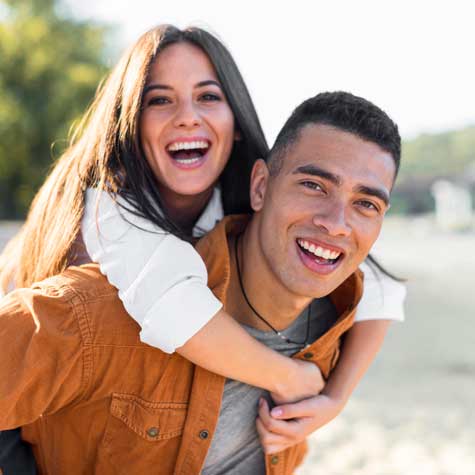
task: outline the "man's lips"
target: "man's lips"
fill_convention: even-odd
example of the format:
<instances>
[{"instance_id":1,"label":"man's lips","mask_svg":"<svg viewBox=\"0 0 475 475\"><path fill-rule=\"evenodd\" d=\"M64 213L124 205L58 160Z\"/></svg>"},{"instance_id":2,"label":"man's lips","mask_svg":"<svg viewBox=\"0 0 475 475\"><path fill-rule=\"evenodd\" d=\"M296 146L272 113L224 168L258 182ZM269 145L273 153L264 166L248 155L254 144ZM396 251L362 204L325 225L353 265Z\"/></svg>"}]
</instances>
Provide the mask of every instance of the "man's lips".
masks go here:
<instances>
[{"instance_id":1,"label":"man's lips","mask_svg":"<svg viewBox=\"0 0 475 475\"><path fill-rule=\"evenodd\" d=\"M306 267L314 272L325 275L330 273L338 267L344 258L345 253L341 248L318 241L302 238L298 238L296 241L297 251L300 258Z\"/></svg>"}]
</instances>

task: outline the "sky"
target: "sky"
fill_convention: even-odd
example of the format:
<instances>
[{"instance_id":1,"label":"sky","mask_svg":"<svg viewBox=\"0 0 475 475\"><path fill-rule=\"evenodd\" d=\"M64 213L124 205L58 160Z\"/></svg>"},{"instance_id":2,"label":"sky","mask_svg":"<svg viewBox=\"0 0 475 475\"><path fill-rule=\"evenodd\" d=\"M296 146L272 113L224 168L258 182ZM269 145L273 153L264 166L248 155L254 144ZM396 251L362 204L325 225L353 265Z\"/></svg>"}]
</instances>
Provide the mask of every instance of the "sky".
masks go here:
<instances>
[{"instance_id":1,"label":"sky","mask_svg":"<svg viewBox=\"0 0 475 475\"><path fill-rule=\"evenodd\" d=\"M322 91L346 90L369 99L385 110L399 125L403 138L412 138L419 134L443 131L475 124L475 0L432 1L420 0L362 0L354 1L332 0L241 0L234 2L227 0L133 0L66 0L72 14L78 18L116 25L110 62L114 62L120 52L143 32L158 23L172 23L180 27L195 25L206 28L216 34L230 49L247 83L261 119L268 140L272 142L286 118L301 101Z\"/></svg>"}]
</instances>

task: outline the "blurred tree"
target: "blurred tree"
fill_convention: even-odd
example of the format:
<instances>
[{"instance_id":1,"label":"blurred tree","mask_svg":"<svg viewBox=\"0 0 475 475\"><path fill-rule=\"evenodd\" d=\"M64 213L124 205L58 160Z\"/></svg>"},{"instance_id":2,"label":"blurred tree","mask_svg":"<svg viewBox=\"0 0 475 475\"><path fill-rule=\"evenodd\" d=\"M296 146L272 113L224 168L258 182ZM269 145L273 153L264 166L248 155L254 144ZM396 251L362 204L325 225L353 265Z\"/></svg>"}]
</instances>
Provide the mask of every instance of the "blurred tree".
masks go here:
<instances>
[{"instance_id":1,"label":"blurred tree","mask_svg":"<svg viewBox=\"0 0 475 475\"><path fill-rule=\"evenodd\" d=\"M475 177L475 125L461 129L434 134L424 134L403 143L401 167L400 173L392 195L392 206L390 212L394 214L409 214L426 213L434 210L435 203L431 191L432 184L440 177L458 182L465 182L467 186L474 187Z\"/></svg>"},{"instance_id":2,"label":"blurred tree","mask_svg":"<svg viewBox=\"0 0 475 475\"><path fill-rule=\"evenodd\" d=\"M78 119L93 96L99 82L106 72L104 60L104 36L107 29L103 26L79 21L67 15L58 0L0 0L0 219L22 218L51 164L53 154L52 145L55 141L54 154L56 158L66 144L69 129L74 120Z\"/></svg>"},{"instance_id":3,"label":"blurred tree","mask_svg":"<svg viewBox=\"0 0 475 475\"><path fill-rule=\"evenodd\" d=\"M442 176L453 176L463 174L471 164L475 163L475 126L470 126L462 129L434 134L423 134L412 140L403 142L401 169L400 172L399 182L402 183L415 178L424 178Z\"/></svg>"}]
</instances>

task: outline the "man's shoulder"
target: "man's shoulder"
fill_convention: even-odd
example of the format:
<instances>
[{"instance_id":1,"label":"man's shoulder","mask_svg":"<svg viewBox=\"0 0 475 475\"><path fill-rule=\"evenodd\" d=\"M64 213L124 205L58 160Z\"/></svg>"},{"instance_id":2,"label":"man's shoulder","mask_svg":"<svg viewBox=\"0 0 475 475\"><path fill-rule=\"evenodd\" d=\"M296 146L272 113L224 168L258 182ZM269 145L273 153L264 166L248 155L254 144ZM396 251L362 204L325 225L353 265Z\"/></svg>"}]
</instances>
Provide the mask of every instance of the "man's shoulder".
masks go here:
<instances>
[{"instance_id":1,"label":"man's shoulder","mask_svg":"<svg viewBox=\"0 0 475 475\"><path fill-rule=\"evenodd\" d=\"M230 274L230 255L228 243L229 237L242 233L246 227L250 217L249 215L231 215L225 217L215 228L199 240L196 245L196 249L201 256L206 265L208 273L208 286L222 302L229 284Z\"/></svg>"},{"instance_id":2,"label":"man's shoulder","mask_svg":"<svg viewBox=\"0 0 475 475\"><path fill-rule=\"evenodd\" d=\"M48 294L53 293L66 299L75 297L83 301L99 298L117 298L117 289L110 284L105 276L100 271L99 265L95 264L87 264L82 266L72 266L59 274L34 284L33 288L40 290Z\"/></svg>"},{"instance_id":3,"label":"man's shoulder","mask_svg":"<svg viewBox=\"0 0 475 475\"><path fill-rule=\"evenodd\" d=\"M121 345L141 345L139 337L140 327L127 313L119 297L117 289L109 283L97 264L89 264L78 267L72 265L62 273L35 284L32 288L39 299L43 301L46 306L55 301L58 309L56 314L65 321L76 319L82 332L90 344Z\"/></svg>"}]
</instances>

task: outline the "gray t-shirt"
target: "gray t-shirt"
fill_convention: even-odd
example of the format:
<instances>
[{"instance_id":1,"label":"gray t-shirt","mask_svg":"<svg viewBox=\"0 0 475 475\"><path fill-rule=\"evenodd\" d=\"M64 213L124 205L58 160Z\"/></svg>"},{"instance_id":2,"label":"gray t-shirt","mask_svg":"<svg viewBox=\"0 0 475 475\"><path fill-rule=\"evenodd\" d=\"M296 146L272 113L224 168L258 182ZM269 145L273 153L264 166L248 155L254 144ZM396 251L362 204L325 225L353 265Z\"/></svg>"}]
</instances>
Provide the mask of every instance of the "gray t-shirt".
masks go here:
<instances>
[{"instance_id":1,"label":"gray t-shirt","mask_svg":"<svg viewBox=\"0 0 475 475\"><path fill-rule=\"evenodd\" d=\"M225 384L220 414L216 430L202 471L202 475L254 475L265 474L265 463L264 456L258 436L255 423L257 415L259 397L263 396L270 400L270 396L267 391L233 380L228 379ZM288 343L271 331L263 331L243 325L250 334L267 346L279 352L289 356L303 349L307 333L307 309L282 333L288 338L301 344ZM315 299L311 305L310 318L309 343L313 342L326 332L336 322L336 311L329 298Z\"/></svg>"}]
</instances>

